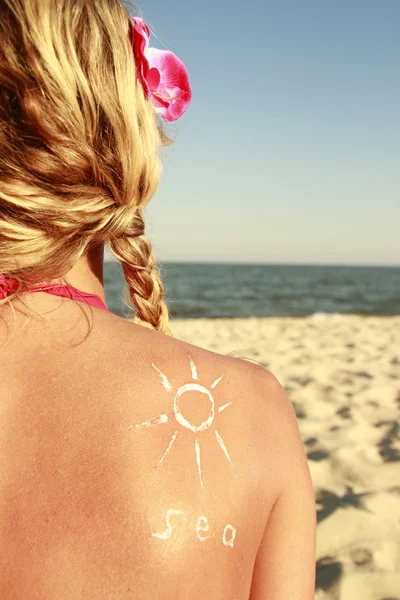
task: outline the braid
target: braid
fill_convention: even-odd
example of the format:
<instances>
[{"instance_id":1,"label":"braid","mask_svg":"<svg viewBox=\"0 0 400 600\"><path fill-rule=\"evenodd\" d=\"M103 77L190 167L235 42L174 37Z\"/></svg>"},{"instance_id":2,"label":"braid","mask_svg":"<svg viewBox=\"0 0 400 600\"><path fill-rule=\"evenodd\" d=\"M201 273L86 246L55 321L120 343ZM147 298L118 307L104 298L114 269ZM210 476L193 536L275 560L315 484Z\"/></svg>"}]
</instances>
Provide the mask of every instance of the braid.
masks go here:
<instances>
[{"instance_id":1,"label":"braid","mask_svg":"<svg viewBox=\"0 0 400 600\"><path fill-rule=\"evenodd\" d=\"M110 250L115 257L121 262L124 274L128 287L129 297L136 311L135 321L143 325L171 335L172 334L168 327L169 313L164 297L164 286L160 275L155 266L155 262L151 244L144 232L144 222L142 210L138 209L135 216L135 223L125 234L118 237L112 237L109 243Z\"/></svg>"}]
</instances>

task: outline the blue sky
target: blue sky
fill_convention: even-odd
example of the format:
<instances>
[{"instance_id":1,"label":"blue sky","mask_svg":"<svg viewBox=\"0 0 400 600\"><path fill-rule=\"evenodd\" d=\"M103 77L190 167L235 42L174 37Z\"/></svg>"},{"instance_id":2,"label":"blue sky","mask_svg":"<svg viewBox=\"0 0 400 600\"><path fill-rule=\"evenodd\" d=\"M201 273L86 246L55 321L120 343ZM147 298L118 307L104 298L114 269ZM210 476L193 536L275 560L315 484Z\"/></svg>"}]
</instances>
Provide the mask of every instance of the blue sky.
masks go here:
<instances>
[{"instance_id":1,"label":"blue sky","mask_svg":"<svg viewBox=\"0 0 400 600\"><path fill-rule=\"evenodd\" d=\"M192 103L184 117L167 128L177 139L166 155L162 185L147 208L148 232L159 260L400 265L400 75L399 0L361 0L326 2L319 0L269 0L225 1L142 0L140 7L146 21L161 42L153 36L151 45L170 48L185 62L189 71L193 94Z\"/></svg>"}]
</instances>

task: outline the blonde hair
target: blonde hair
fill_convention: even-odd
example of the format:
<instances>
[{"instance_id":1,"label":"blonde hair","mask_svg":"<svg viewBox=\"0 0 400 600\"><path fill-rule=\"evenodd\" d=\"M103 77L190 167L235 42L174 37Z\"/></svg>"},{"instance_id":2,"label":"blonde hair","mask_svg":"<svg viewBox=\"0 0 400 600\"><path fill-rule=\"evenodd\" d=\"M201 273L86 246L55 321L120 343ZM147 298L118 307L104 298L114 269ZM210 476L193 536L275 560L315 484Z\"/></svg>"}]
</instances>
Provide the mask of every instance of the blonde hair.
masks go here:
<instances>
[{"instance_id":1,"label":"blonde hair","mask_svg":"<svg viewBox=\"0 0 400 600\"><path fill-rule=\"evenodd\" d=\"M136 68L130 38L132 19L128 9L118 0L1 0L0 8L0 272L19 281L22 290L29 285L63 277L80 257L97 244L107 241L113 255L121 262L137 320L143 324L168 333L168 314L161 277L155 266L151 245L145 234L143 208L155 193L161 176L160 147L170 142L158 122L151 102L145 97L142 85L136 76Z\"/></svg>"}]
</instances>

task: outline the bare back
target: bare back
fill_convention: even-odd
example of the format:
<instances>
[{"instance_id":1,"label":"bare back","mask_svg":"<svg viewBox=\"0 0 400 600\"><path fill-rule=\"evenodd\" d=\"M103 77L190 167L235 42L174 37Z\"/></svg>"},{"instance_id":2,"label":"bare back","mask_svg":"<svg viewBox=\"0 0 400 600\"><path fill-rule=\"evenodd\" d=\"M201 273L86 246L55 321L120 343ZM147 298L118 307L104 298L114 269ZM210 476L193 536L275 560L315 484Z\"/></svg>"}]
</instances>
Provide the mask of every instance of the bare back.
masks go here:
<instances>
[{"instance_id":1,"label":"bare back","mask_svg":"<svg viewBox=\"0 0 400 600\"><path fill-rule=\"evenodd\" d=\"M24 326L22 318L12 336L2 323L0 354L0 377L2 388L0 444L1 463L0 488L0 544L1 548L0 597L21 600L204 598L223 599L312 598L313 536L315 524L308 471L292 407L274 377L263 369L246 362L213 354L94 309L92 331L87 335L88 320L82 316L83 308L66 300L47 322L33 320Z\"/></svg>"}]
</instances>

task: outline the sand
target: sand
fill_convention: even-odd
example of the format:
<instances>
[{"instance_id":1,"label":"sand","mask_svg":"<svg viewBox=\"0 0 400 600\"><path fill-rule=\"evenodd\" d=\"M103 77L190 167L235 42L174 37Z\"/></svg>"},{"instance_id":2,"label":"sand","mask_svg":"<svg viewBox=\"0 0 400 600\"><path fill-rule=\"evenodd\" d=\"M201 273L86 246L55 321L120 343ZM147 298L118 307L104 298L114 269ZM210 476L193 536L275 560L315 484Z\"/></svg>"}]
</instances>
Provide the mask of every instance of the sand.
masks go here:
<instances>
[{"instance_id":1,"label":"sand","mask_svg":"<svg viewBox=\"0 0 400 600\"><path fill-rule=\"evenodd\" d=\"M172 325L175 337L217 352L256 360L273 372L285 388L295 407L300 430L307 453L316 496L318 515L317 544L317 573L316 600L400 600L400 317L371 317L317 314L306 318L201 319L174 321Z\"/></svg>"}]
</instances>

